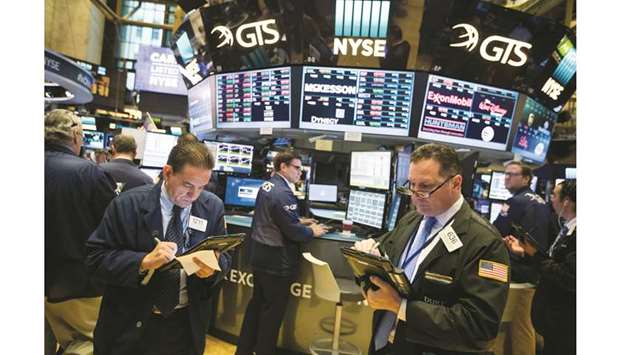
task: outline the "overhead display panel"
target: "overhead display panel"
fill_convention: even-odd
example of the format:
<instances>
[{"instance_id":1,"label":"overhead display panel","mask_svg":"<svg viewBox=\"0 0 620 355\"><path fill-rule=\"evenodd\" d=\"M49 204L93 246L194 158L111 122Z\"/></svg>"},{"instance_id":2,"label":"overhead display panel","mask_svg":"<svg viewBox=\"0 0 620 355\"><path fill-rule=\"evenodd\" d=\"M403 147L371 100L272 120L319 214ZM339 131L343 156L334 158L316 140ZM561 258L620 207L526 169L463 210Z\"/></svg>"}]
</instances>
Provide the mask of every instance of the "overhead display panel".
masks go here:
<instances>
[{"instance_id":1,"label":"overhead display panel","mask_svg":"<svg viewBox=\"0 0 620 355\"><path fill-rule=\"evenodd\" d=\"M509 136L518 95L516 92L433 75L429 75L418 134L418 138L433 140L495 150L505 150Z\"/></svg>"},{"instance_id":2,"label":"overhead display panel","mask_svg":"<svg viewBox=\"0 0 620 355\"><path fill-rule=\"evenodd\" d=\"M564 105L570 98L576 90L576 71L577 67L576 60L576 49L574 36L570 35L566 35L560 40L552 54L543 68L537 87L529 91L536 99L541 101L554 110L558 113Z\"/></svg>"},{"instance_id":3,"label":"overhead display panel","mask_svg":"<svg viewBox=\"0 0 620 355\"><path fill-rule=\"evenodd\" d=\"M553 128L557 119L557 114L534 100L528 97L525 102L513 143L512 152L520 155L525 159L537 163L544 163L551 141Z\"/></svg>"},{"instance_id":4,"label":"overhead display panel","mask_svg":"<svg viewBox=\"0 0 620 355\"><path fill-rule=\"evenodd\" d=\"M305 66L303 71L302 92L302 102L300 128L336 131L343 131L400 136L408 136L409 132L414 82L414 73L408 72L344 68L329 68Z\"/></svg>"},{"instance_id":5,"label":"overhead display panel","mask_svg":"<svg viewBox=\"0 0 620 355\"><path fill-rule=\"evenodd\" d=\"M211 76L188 90L188 112L190 132L197 136L200 140L204 139L206 134L214 128L214 123L213 119L215 110L213 94L215 87L215 77Z\"/></svg>"},{"instance_id":6,"label":"overhead display panel","mask_svg":"<svg viewBox=\"0 0 620 355\"><path fill-rule=\"evenodd\" d=\"M135 90L154 92L166 94L187 95L187 89L182 79L173 51L170 48L141 45L138 52L136 66Z\"/></svg>"},{"instance_id":7,"label":"overhead display panel","mask_svg":"<svg viewBox=\"0 0 620 355\"><path fill-rule=\"evenodd\" d=\"M217 128L258 128L262 127L283 128L290 128L290 109L291 69L288 67L222 74L217 74L216 79L217 107Z\"/></svg>"}]
</instances>

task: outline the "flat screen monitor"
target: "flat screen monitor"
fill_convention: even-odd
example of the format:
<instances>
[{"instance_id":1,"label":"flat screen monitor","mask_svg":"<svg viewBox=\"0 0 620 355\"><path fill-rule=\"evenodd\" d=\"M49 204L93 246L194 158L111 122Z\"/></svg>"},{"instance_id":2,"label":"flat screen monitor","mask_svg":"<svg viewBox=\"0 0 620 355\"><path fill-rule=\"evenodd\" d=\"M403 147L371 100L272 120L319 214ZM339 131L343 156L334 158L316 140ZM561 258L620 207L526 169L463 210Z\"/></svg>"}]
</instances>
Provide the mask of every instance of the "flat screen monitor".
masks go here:
<instances>
[{"instance_id":1,"label":"flat screen monitor","mask_svg":"<svg viewBox=\"0 0 620 355\"><path fill-rule=\"evenodd\" d=\"M263 127L280 128L290 128L291 88L291 67L278 68L230 73L216 75L216 106L217 128L259 128Z\"/></svg>"},{"instance_id":2,"label":"flat screen monitor","mask_svg":"<svg viewBox=\"0 0 620 355\"><path fill-rule=\"evenodd\" d=\"M337 185L310 184L309 185L309 198L308 196L309 201L324 202L337 202Z\"/></svg>"},{"instance_id":3,"label":"flat screen monitor","mask_svg":"<svg viewBox=\"0 0 620 355\"><path fill-rule=\"evenodd\" d=\"M188 90L188 111L190 132L197 136L200 140L204 139L205 135L214 128L213 118L215 109L214 106L214 99L213 95L215 78L211 76L201 82Z\"/></svg>"},{"instance_id":4,"label":"flat screen monitor","mask_svg":"<svg viewBox=\"0 0 620 355\"><path fill-rule=\"evenodd\" d=\"M510 134L513 116L518 96L517 92L434 75L429 75L418 133L418 138L502 151L505 150Z\"/></svg>"},{"instance_id":5,"label":"flat screen monitor","mask_svg":"<svg viewBox=\"0 0 620 355\"><path fill-rule=\"evenodd\" d=\"M482 199L480 200L475 200L474 207L474 209L482 215L484 216L488 216L490 212L490 202L491 201Z\"/></svg>"},{"instance_id":6,"label":"flat screen monitor","mask_svg":"<svg viewBox=\"0 0 620 355\"><path fill-rule=\"evenodd\" d=\"M504 183L505 173L497 171L493 171L491 175L491 179L489 195L489 199L500 200L505 200L509 199L512 195L505 187Z\"/></svg>"},{"instance_id":7,"label":"flat screen monitor","mask_svg":"<svg viewBox=\"0 0 620 355\"><path fill-rule=\"evenodd\" d=\"M225 196L225 205L247 207L254 207L257 195L264 180L245 178L240 178L229 176L227 180Z\"/></svg>"},{"instance_id":8,"label":"flat screen monitor","mask_svg":"<svg viewBox=\"0 0 620 355\"><path fill-rule=\"evenodd\" d=\"M503 207L503 203L493 202L492 201L490 208L489 220L492 224L494 222L500 213Z\"/></svg>"},{"instance_id":9,"label":"flat screen monitor","mask_svg":"<svg viewBox=\"0 0 620 355\"><path fill-rule=\"evenodd\" d=\"M230 143L205 141L205 143L210 151L214 156L216 163L214 170L217 171L246 174L250 174L252 166L253 152L254 147L250 145L246 145Z\"/></svg>"},{"instance_id":10,"label":"flat screen monitor","mask_svg":"<svg viewBox=\"0 0 620 355\"><path fill-rule=\"evenodd\" d=\"M512 152L522 156L524 160L530 161L536 163L544 163L551 141L553 128L557 119L557 114L534 100L528 97L525 102L513 142Z\"/></svg>"},{"instance_id":11,"label":"flat screen monitor","mask_svg":"<svg viewBox=\"0 0 620 355\"><path fill-rule=\"evenodd\" d=\"M146 167L163 167L166 163L170 152L177 142L177 137L172 135L162 134L150 132L147 132L145 142L144 155L142 161L142 165Z\"/></svg>"},{"instance_id":12,"label":"flat screen monitor","mask_svg":"<svg viewBox=\"0 0 620 355\"><path fill-rule=\"evenodd\" d=\"M302 104L300 116L300 128L335 131L344 131L399 136L408 136L409 132L414 83L414 72L341 68L330 68L305 66L303 71L302 90Z\"/></svg>"},{"instance_id":13,"label":"flat screen monitor","mask_svg":"<svg viewBox=\"0 0 620 355\"><path fill-rule=\"evenodd\" d=\"M398 215L400 208L402 197L399 193L395 193L390 206L388 213L387 222L386 221L388 231L392 231L395 228L398 217Z\"/></svg>"},{"instance_id":14,"label":"flat screen monitor","mask_svg":"<svg viewBox=\"0 0 620 355\"><path fill-rule=\"evenodd\" d=\"M104 133L97 131L89 131L83 130L83 144L84 148L93 149L104 149Z\"/></svg>"},{"instance_id":15,"label":"flat screen monitor","mask_svg":"<svg viewBox=\"0 0 620 355\"><path fill-rule=\"evenodd\" d=\"M382 228L386 201L386 194L356 190L350 190L350 191L346 217L356 223L380 229Z\"/></svg>"},{"instance_id":16,"label":"flat screen monitor","mask_svg":"<svg viewBox=\"0 0 620 355\"><path fill-rule=\"evenodd\" d=\"M106 133L105 136L105 140L104 144L105 148L110 148L113 140L115 136L115 134L113 133Z\"/></svg>"},{"instance_id":17,"label":"flat screen monitor","mask_svg":"<svg viewBox=\"0 0 620 355\"><path fill-rule=\"evenodd\" d=\"M571 168L567 167L566 169L565 167L565 179L576 179L577 177L577 169L575 168Z\"/></svg>"},{"instance_id":18,"label":"flat screen monitor","mask_svg":"<svg viewBox=\"0 0 620 355\"><path fill-rule=\"evenodd\" d=\"M374 152L351 152L351 158L350 181L351 186L371 188L385 190L389 190L391 165L391 151L378 151Z\"/></svg>"},{"instance_id":19,"label":"flat screen monitor","mask_svg":"<svg viewBox=\"0 0 620 355\"><path fill-rule=\"evenodd\" d=\"M477 176L474 180L472 195L473 199L487 199L489 196L489 190L491 179L491 174L482 174Z\"/></svg>"},{"instance_id":20,"label":"flat screen monitor","mask_svg":"<svg viewBox=\"0 0 620 355\"><path fill-rule=\"evenodd\" d=\"M162 169L158 168L140 168L140 170L150 177L152 178L153 182L154 182L158 179Z\"/></svg>"}]
</instances>

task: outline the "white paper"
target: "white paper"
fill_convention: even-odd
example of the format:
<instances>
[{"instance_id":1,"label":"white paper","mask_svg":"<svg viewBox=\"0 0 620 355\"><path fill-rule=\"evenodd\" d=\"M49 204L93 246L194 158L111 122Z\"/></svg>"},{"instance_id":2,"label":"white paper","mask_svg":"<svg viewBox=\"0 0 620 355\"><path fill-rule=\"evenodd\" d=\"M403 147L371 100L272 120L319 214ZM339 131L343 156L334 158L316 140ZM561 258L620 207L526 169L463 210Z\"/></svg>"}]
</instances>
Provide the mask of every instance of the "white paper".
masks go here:
<instances>
[{"instance_id":1,"label":"white paper","mask_svg":"<svg viewBox=\"0 0 620 355\"><path fill-rule=\"evenodd\" d=\"M360 132L356 132L346 131L344 134L344 140L347 141L354 141L361 142L362 140L362 133Z\"/></svg>"},{"instance_id":2,"label":"white paper","mask_svg":"<svg viewBox=\"0 0 620 355\"><path fill-rule=\"evenodd\" d=\"M191 275L197 272L201 268L197 265L196 265L192 259L195 257L197 258L211 268L217 271L221 271L218 261L213 250L203 250L186 255L175 258L180 262L187 275Z\"/></svg>"},{"instance_id":3,"label":"white paper","mask_svg":"<svg viewBox=\"0 0 620 355\"><path fill-rule=\"evenodd\" d=\"M260 130L260 135L272 135L273 133L273 128L271 127L261 127Z\"/></svg>"},{"instance_id":4,"label":"white paper","mask_svg":"<svg viewBox=\"0 0 620 355\"><path fill-rule=\"evenodd\" d=\"M440 237L449 252L451 252L460 248L464 245L463 244L458 236L451 226L443 229L439 234Z\"/></svg>"}]
</instances>

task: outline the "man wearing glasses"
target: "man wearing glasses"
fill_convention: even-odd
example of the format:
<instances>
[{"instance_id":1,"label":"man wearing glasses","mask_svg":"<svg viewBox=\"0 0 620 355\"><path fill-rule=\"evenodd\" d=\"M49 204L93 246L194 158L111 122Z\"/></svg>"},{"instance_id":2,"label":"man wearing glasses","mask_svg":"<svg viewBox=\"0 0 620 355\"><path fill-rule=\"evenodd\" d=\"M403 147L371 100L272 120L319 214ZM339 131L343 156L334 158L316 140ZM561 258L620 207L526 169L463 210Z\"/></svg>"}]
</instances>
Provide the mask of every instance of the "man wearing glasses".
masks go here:
<instances>
[{"instance_id":1,"label":"man wearing glasses","mask_svg":"<svg viewBox=\"0 0 620 355\"><path fill-rule=\"evenodd\" d=\"M558 231L551 210L542 198L530 189L532 172L530 168L517 161L510 161L505 168L505 187L514 195L503 205L502 210L493 224L497 227L506 243L517 234L516 226L529 234L537 243L540 250L546 252L549 245L549 237L557 235ZM510 297L506 309L506 319L510 321L507 331L510 335L512 355L534 354L536 346L536 334L530 319L530 311L536 285L540 276L532 257L510 253L511 265L511 283Z\"/></svg>"},{"instance_id":2,"label":"man wearing glasses","mask_svg":"<svg viewBox=\"0 0 620 355\"><path fill-rule=\"evenodd\" d=\"M394 230L378 238L387 257L396 265L403 269L413 286L413 294L406 299L401 297L393 287L379 278L370 277L377 289L370 289L365 293L369 304L375 310L372 327L373 333L368 354L446 355L476 353L489 350L492 341L497 335L508 292L509 270L509 260L508 253L496 229L487 221L474 212L465 201L461 193L462 175L457 155L453 148L439 144L427 144L415 150L412 155L409 173L408 194L416 208L401 218ZM375 241L371 240L356 243L356 248L377 254L373 248Z\"/></svg>"},{"instance_id":3,"label":"man wearing glasses","mask_svg":"<svg viewBox=\"0 0 620 355\"><path fill-rule=\"evenodd\" d=\"M261 186L256 199L256 207L252 224L251 239L249 243L250 257L254 280L253 295L247 306L237 348L236 355L276 355L276 347L279 330L284 314L290 291L290 286L298 273L301 255L301 244L308 242L326 232L326 228L312 220L300 220L297 200L294 194L294 184L299 181L302 173L302 165L299 155L293 151L285 151L277 154L273 161L275 174Z\"/></svg>"}]
</instances>

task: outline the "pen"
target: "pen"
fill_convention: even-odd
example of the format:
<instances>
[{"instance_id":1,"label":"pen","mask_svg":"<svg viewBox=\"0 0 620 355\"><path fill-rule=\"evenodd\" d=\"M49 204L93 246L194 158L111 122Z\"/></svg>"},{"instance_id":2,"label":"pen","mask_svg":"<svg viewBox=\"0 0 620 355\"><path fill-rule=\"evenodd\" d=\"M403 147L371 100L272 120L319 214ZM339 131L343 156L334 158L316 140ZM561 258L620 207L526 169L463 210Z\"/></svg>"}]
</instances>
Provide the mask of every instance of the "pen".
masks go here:
<instances>
[{"instance_id":1,"label":"pen","mask_svg":"<svg viewBox=\"0 0 620 355\"><path fill-rule=\"evenodd\" d=\"M144 285L148 284L148 283L152 277L155 271L155 269L150 269L147 273L147 274L142 281L141 284ZM156 237L154 237L156 244L158 244L162 241Z\"/></svg>"}]
</instances>

